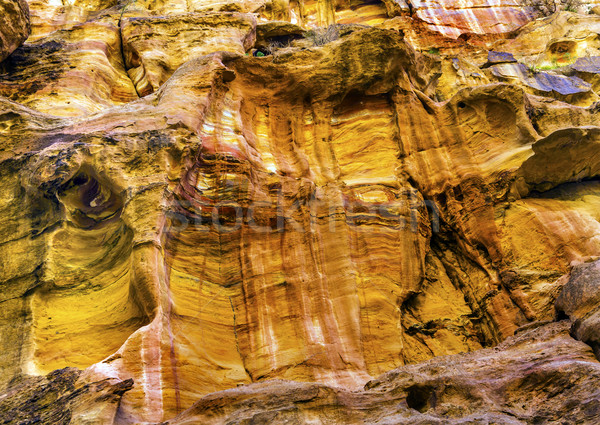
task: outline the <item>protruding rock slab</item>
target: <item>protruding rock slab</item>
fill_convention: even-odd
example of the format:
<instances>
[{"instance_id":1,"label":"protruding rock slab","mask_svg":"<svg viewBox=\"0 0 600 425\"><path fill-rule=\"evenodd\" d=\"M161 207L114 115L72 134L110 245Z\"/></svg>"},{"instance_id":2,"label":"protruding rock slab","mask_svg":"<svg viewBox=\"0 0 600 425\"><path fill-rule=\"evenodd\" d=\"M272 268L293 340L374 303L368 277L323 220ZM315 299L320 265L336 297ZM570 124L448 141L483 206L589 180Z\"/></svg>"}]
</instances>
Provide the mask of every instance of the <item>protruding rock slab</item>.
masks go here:
<instances>
[{"instance_id":1,"label":"protruding rock slab","mask_svg":"<svg viewBox=\"0 0 600 425\"><path fill-rule=\"evenodd\" d=\"M116 379L107 379L96 382L89 382L81 376L81 371L74 368L59 369L45 376L28 377L20 377L14 380L11 384L0 396L0 422L4 424L27 424L31 423L50 424L91 423L113 423L118 406L122 395L133 387L133 383L131 379L120 381Z\"/></svg>"},{"instance_id":2,"label":"protruding rock slab","mask_svg":"<svg viewBox=\"0 0 600 425\"><path fill-rule=\"evenodd\" d=\"M100 111L109 107L126 103L139 99L136 91L123 66L120 33L116 18L108 16L103 19L84 23L67 30L56 31L46 38L25 44L4 61L0 69L0 95L13 101L42 112L57 116L79 116Z\"/></svg>"},{"instance_id":3,"label":"protruding rock slab","mask_svg":"<svg viewBox=\"0 0 600 425\"><path fill-rule=\"evenodd\" d=\"M0 0L0 63L26 40L30 33L29 9L26 0Z\"/></svg>"},{"instance_id":4,"label":"protruding rock slab","mask_svg":"<svg viewBox=\"0 0 600 425\"><path fill-rule=\"evenodd\" d=\"M592 424L600 419L600 390L597 385L600 374L600 364L595 359L589 347L572 339L568 334L569 322L564 322L533 326L511 338L496 348L483 350L473 353L435 358L426 363L398 368L367 384L363 391L351 392L313 383L299 383L279 380L245 386L208 395L168 423L174 425L201 423L206 424L278 423L303 424L312 420L318 423L353 424L371 423L384 424L442 424L489 423L502 424L559 423L567 410L572 423ZM537 403L528 402L534 393Z\"/></svg>"},{"instance_id":5,"label":"protruding rock slab","mask_svg":"<svg viewBox=\"0 0 600 425\"><path fill-rule=\"evenodd\" d=\"M218 51L227 51L242 55L254 44L256 23L252 15L222 12L205 14L189 14L183 17L164 17L124 18L121 24L123 33L124 53L129 74L139 94L143 96L153 92L168 79L177 68L189 60Z\"/></svg>"}]
</instances>

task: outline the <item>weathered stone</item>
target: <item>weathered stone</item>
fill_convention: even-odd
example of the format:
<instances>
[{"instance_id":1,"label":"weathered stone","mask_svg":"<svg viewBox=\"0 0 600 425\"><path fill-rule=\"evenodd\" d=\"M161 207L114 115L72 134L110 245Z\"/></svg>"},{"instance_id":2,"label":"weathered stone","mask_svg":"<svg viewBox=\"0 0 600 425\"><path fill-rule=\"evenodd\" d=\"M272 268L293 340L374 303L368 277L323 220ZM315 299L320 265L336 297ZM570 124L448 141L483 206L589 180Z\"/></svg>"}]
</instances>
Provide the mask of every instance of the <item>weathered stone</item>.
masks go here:
<instances>
[{"instance_id":1,"label":"weathered stone","mask_svg":"<svg viewBox=\"0 0 600 425\"><path fill-rule=\"evenodd\" d=\"M241 55L254 45L256 22L251 15L221 12L206 14L188 14L182 17L124 18L121 23L124 52L128 72L140 95L144 96L157 90L172 74L175 70L188 61L214 52L225 51Z\"/></svg>"},{"instance_id":2,"label":"weathered stone","mask_svg":"<svg viewBox=\"0 0 600 425\"><path fill-rule=\"evenodd\" d=\"M2 0L0 3L0 63L25 41L31 32L29 17L29 9L26 0Z\"/></svg>"},{"instance_id":3,"label":"weathered stone","mask_svg":"<svg viewBox=\"0 0 600 425\"><path fill-rule=\"evenodd\" d=\"M173 425L198 423L209 424L262 424L275 423L303 424L314 422L340 424L449 424L482 423L507 424L561 423L568 413L568 420L574 423L591 424L600 420L600 393L596 384L600 378L600 367L589 347L568 337L568 323L561 322L521 333L492 350L482 350L470 354L437 358L423 364L396 369L368 383L362 391L350 392L317 384L303 384L287 381L269 381L211 394L202 398L189 409L167 423ZM535 396L535 403L527 402Z\"/></svg>"},{"instance_id":4,"label":"weathered stone","mask_svg":"<svg viewBox=\"0 0 600 425\"><path fill-rule=\"evenodd\" d=\"M0 386L24 374L41 376L69 366L84 369L80 382L135 382L120 400L116 415L103 423L155 423L176 418L194 423L253 420L272 423L316 421L346 423L557 422L567 412L583 424L596 422L597 363L587 345L568 336L568 323L553 324L556 299L574 266L600 255L599 123L596 75L567 67L597 50L598 17L563 13L529 23L509 34L490 29L494 6L484 2L450 10L424 4L452 33L479 30L450 39L416 16L387 17L404 11L383 3L275 2L180 0L118 2L81 0L62 5L31 1L35 35L0 66ZM535 57L565 69L533 76ZM511 53L514 58L485 68L491 51ZM493 73L505 65L533 75L504 78ZM574 336L593 345L595 324L579 335L575 316ZM486 19L464 21L476 7ZM295 383L262 383L281 378ZM85 399L91 412L96 401Z\"/></svg>"},{"instance_id":5,"label":"weathered stone","mask_svg":"<svg viewBox=\"0 0 600 425\"><path fill-rule=\"evenodd\" d=\"M504 52L491 51L489 52L488 53L488 59L487 57L488 64L508 63L512 63L517 62L512 53Z\"/></svg>"},{"instance_id":6,"label":"weathered stone","mask_svg":"<svg viewBox=\"0 0 600 425\"><path fill-rule=\"evenodd\" d=\"M587 57L578 58L576 62L571 67L577 71L587 73L600 74L600 56L593 56Z\"/></svg>"},{"instance_id":7,"label":"weathered stone","mask_svg":"<svg viewBox=\"0 0 600 425\"><path fill-rule=\"evenodd\" d=\"M90 382L81 376L81 371L73 368L66 368L54 371L45 376L20 376L14 379L6 389L0 395L0 421L4 424L28 424L35 423L46 424L99 423L105 424L114 422L120 400L123 394L132 388L133 380L118 381L113 378L95 382Z\"/></svg>"},{"instance_id":8,"label":"weathered stone","mask_svg":"<svg viewBox=\"0 0 600 425\"><path fill-rule=\"evenodd\" d=\"M591 92L591 84L587 83L579 77L562 75L538 71L533 71L522 64L502 64L491 67L491 71L493 75L507 81L515 79L524 85L533 89L539 92L555 92L564 96Z\"/></svg>"},{"instance_id":9,"label":"weathered stone","mask_svg":"<svg viewBox=\"0 0 600 425\"><path fill-rule=\"evenodd\" d=\"M26 106L51 115L62 116L79 116L93 113L112 106L128 103L138 98L135 88L125 72L121 50L121 37L116 18L112 16L105 16L95 21L83 23L70 29L56 31L47 37L22 46L0 65L0 95Z\"/></svg>"},{"instance_id":10,"label":"weathered stone","mask_svg":"<svg viewBox=\"0 0 600 425\"><path fill-rule=\"evenodd\" d=\"M568 280L556 301L556 308L558 316L566 315L574 321L573 332L574 336L590 345L594 348L597 358L600 354L600 260L576 265L573 269Z\"/></svg>"}]
</instances>

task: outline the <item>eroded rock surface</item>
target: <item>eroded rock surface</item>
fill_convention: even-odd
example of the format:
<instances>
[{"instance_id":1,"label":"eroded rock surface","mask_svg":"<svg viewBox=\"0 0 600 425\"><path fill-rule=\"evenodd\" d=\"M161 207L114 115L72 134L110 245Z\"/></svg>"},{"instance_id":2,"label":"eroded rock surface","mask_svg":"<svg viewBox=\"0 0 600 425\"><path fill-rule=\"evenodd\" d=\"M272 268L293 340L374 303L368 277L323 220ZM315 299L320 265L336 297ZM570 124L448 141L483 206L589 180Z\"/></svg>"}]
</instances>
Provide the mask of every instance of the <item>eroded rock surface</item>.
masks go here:
<instances>
[{"instance_id":1,"label":"eroded rock surface","mask_svg":"<svg viewBox=\"0 0 600 425\"><path fill-rule=\"evenodd\" d=\"M30 377L17 377L13 379L8 387L0 397L0 421L5 424L29 424L33 423L50 424L91 423L113 423L119 404L121 396L133 386L133 380L120 381L112 379L107 379L96 382L90 382L81 376L81 371L73 368L67 368L54 371L46 376Z\"/></svg>"},{"instance_id":2,"label":"eroded rock surface","mask_svg":"<svg viewBox=\"0 0 600 425\"><path fill-rule=\"evenodd\" d=\"M0 66L0 342L0 387L11 392L17 378L38 385L66 373L88 383L129 383L105 410L92 397L80 402L107 413L105 423L194 423L261 422L384 423L553 423L570 411L583 424L597 421L597 362L591 349L597 327L574 301L560 308L577 278L572 266L596 259L600 253L600 134L595 63L597 40L587 33L600 24L600 16L561 12L505 34L490 28L492 17L461 20L467 8L456 8L442 26L470 34L460 37L385 3L141 1L80 1L64 4L30 1L34 35ZM574 322L553 324L557 309ZM555 61L560 67L543 70L532 67ZM423 3L421 10L440 13L434 6Z\"/></svg>"},{"instance_id":3,"label":"eroded rock surface","mask_svg":"<svg viewBox=\"0 0 600 425\"><path fill-rule=\"evenodd\" d=\"M31 31L29 17L29 9L26 0L2 0L0 3L0 63L26 40Z\"/></svg>"},{"instance_id":4,"label":"eroded rock surface","mask_svg":"<svg viewBox=\"0 0 600 425\"><path fill-rule=\"evenodd\" d=\"M600 299L598 289L600 285L600 261L597 260L589 263L580 264L575 266L568 280L558 298L556 304L557 316L562 317L566 316L572 319L574 322L572 330L574 336L592 346L597 356L600 356L600 335L599 331L600 309Z\"/></svg>"},{"instance_id":5,"label":"eroded rock surface","mask_svg":"<svg viewBox=\"0 0 600 425\"><path fill-rule=\"evenodd\" d=\"M203 398L167 424L262 424L277 423L304 424L316 421L325 424L439 424L492 423L497 424L562 423L568 411L568 423L593 423L600 420L600 393L596 384L600 378L600 365L588 346L569 337L569 323L561 322L522 332L495 348L464 355L441 357L418 365L396 369L368 383L362 391L350 392L317 384L304 384L287 381L270 381L215 393Z\"/></svg>"}]
</instances>

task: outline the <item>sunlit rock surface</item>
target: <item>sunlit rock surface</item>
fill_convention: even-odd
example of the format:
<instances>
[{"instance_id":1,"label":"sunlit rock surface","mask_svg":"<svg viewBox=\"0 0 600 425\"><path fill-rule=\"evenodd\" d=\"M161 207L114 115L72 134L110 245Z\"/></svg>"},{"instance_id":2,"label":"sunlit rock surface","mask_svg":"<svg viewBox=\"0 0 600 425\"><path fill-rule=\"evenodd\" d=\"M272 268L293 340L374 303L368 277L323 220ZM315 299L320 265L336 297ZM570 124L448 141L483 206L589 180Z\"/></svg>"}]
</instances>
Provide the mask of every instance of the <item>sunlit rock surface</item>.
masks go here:
<instances>
[{"instance_id":1,"label":"sunlit rock surface","mask_svg":"<svg viewBox=\"0 0 600 425\"><path fill-rule=\"evenodd\" d=\"M417 17L427 23L430 28L449 36L455 38L464 33L473 33L478 34L510 32L530 21L535 16L535 12L525 4L516 0L466 0L458 2L451 0L434 1L430 0L406 0Z\"/></svg>"},{"instance_id":2,"label":"sunlit rock surface","mask_svg":"<svg viewBox=\"0 0 600 425\"><path fill-rule=\"evenodd\" d=\"M56 395L77 407L56 421L119 423L227 423L232 420L303 423L437 423L450 414L456 422L535 423L558 420L572 410L579 423L597 423L597 363L589 344L597 350L596 321L566 291L579 285L577 270L600 256L600 138L596 39L588 33L600 24L600 16L562 12L501 33L507 20L470 14L468 5L453 8L453 16L475 16L472 20L439 18L446 30L414 15L414 6L386 3L147 1L30 2L33 36L0 65L0 339L0 389L14 395L23 381L32 388L56 381ZM58 411L30 402L19 415L40 410L40 418L54 418ZM0 415L26 399L0 397ZM80 386L91 385L111 396L81 396ZM418 10L438 17L440 9L423 3ZM521 4L492 6L525 13Z\"/></svg>"},{"instance_id":3,"label":"sunlit rock surface","mask_svg":"<svg viewBox=\"0 0 600 425\"><path fill-rule=\"evenodd\" d=\"M242 55L254 45L255 38L256 22L252 15L226 12L200 14L188 14L184 16L169 17L124 18L121 23L123 44L126 46L124 52L128 72L139 94L143 96L155 91L171 76L173 72L188 60L218 51L227 51ZM172 54L175 50L179 54Z\"/></svg>"},{"instance_id":4,"label":"sunlit rock surface","mask_svg":"<svg viewBox=\"0 0 600 425\"><path fill-rule=\"evenodd\" d=\"M477 423L512 424L535 423L560 423L568 410L568 419L574 423L593 423L600 420L600 403L597 383L600 378L600 365L588 346L571 338L568 333L568 323L546 325L536 324L537 329L523 331L492 350L488 349L469 354L438 358L422 364L394 370L368 383L362 391L352 392L316 384L275 381L232 389L205 396L168 424L213 424L278 423L301 424L311 423L360 424L454 424ZM535 395L536 404L527 402ZM532 363L539 367L531 368Z\"/></svg>"},{"instance_id":5,"label":"sunlit rock surface","mask_svg":"<svg viewBox=\"0 0 600 425\"><path fill-rule=\"evenodd\" d=\"M73 28L56 31L42 39L27 43L15 52L0 65L0 95L6 98L50 115L67 116L78 116L93 113L112 106L130 102L138 98L134 85L127 75L123 62L120 31L116 17L106 16L94 21L87 22Z\"/></svg>"}]
</instances>

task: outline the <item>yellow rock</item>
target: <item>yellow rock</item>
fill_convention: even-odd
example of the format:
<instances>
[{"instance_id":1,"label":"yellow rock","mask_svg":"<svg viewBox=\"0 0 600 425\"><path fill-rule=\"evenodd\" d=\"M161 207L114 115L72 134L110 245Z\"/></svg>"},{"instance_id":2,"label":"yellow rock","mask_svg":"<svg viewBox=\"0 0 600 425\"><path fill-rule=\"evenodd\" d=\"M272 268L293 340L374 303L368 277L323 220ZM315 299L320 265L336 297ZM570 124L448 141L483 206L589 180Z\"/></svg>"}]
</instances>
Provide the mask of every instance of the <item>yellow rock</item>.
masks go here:
<instances>
[{"instance_id":1,"label":"yellow rock","mask_svg":"<svg viewBox=\"0 0 600 425\"><path fill-rule=\"evenodd\" d=\"M600 251L599 122L595 104L585 108L577 98L532 89L530 81L501 82L486 64L488 49L525 46L541 20L512 35L450 39L411 18L390 18L376 11L386 5L359 5L351 18L353 4L299 3L221 3L140 0L128 6L80 1L53 12L51 5L31 2L35 36L0 66L0 109L0 335L0 365L3 387L20 374L42 375L70 365L84 370L81 383L134 381L124 392L114 423L156 423L173 418L210 393L276 378L320 384L290 384L293 388L360 389L371 379L398 366L415 372L444 359L412 366L438 356L474 351L501 343L521 326L554 318L554 302L572 265L594 258ZM557 357L568 344L565 325L549 325L540 333ZM502 347L536 357L520 338ZM415 404L406 384L406 408L423 409L430 401ZM596 18L578 17L571 25L575 33ZM505 355L480 354L507 369ZM522 60L549 43L542 43L514 57ZM348 23L304 32L311 26L344 21ZM562 14L545 21L555 32ZM103 420L113 414L111 405L96 415ZM438 39L444 42L442 51L430 50ZM43 27L43 13L57 18ZM77 8L80 17L64 17Z\"/></svg>"}]
</instances>

